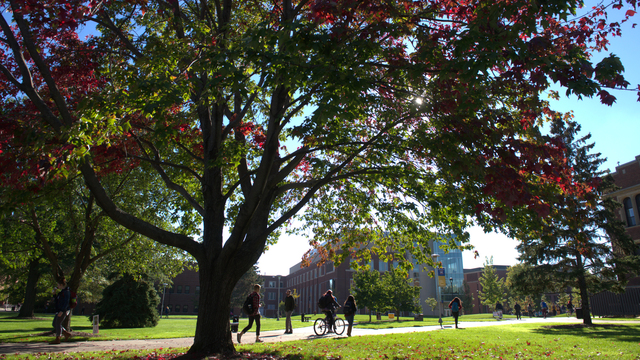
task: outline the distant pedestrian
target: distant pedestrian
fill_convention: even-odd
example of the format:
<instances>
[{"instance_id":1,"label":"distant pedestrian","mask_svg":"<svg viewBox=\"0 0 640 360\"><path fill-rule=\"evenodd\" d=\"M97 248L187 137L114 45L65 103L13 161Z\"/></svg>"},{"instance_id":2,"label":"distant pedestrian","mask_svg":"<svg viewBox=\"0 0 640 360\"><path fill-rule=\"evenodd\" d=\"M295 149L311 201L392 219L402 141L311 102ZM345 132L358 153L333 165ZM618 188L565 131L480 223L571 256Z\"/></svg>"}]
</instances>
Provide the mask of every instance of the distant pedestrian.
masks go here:
<instances>
[{"instance_id":1,"label":"distant pedestrian","mask_svg":"<svg viewBox=\"0 0 640 360\"><path fill-rule=\"evenodd\" d=\"M515 314L517 318L517 320L521 320L521 306L517 301L514 306Z\"/></svg>"},{"instance_id":2,"label":"distant pedestrian","mask_svg":"<svg viewBox=\"0 0 640 360\"><path fill-rule=\"evenodd\" d=\"M351 336L353 326L354 318L355 315L357 311L357 305L354 296L350 295L349 295L347 299L343 305L345 317L348 323L347 336Z\"/></svg>"},{"instance_id":3,"label":"distant pedestrian","mask_svg":"<svg viewBox=\"0 0 640 360\"><path fill-rule=\"evenodd\" d=\"M449 304L449 308L451 309L455 324L455 328L458 328L458 324L459 312L461 308L462 304L462 301L457 297L455 297Z\"/></svg>"},{"instance_id":4,"label":"distant pedestrian","mask_svg":"<svg viewBox=\"0 0 640 360\"><path fill-rule=\"evenodd\" d=\"M529 303L527 307L528 314L531 319L533 316L533 307L531 303Z\"/></svg>"},{"instance_id":5,"label":"distant pedestrian","mask_svg":"<svg viewBox=\"0 0 640 360\"><path fill-rule=\"evenodd\" d=\"M503 315L503 305L498 301L495 306L495 310L497 319L500 320L502 319Z\"/></svg>"},{"instance_id":6,"label":"distant pedestrian","mask_svg":"<svg viewBox=\"0 0 640 360\"><path fill-rule=\"evenodd\" d=\"M63 334L66 341L71 335L62 325L64 321L68 314L69 309L70 293L70 288L66 285L66 281L64 278L59 280L58 287L60 291L54 298L55 313L53 321L54 332L56 337L50 344L60 344L60 339Z\"/></svg>"},{"instance_id":7,"label":"distant pedestrian","mask_svg":"<svg viewBox=\"0 0 640 360\"><path fill-rule=\"evenodd\" d=\"M571 300L569 300L567 304L567 310L570 317L573 313L574 307Z\"/></svg>"},{"instance_id":8,"label":"distant pedestrian","mask_svg":"<svg viewBox=\"0 0 640 360\"><path fill-rule=\"evenodd\" d=\"M285 304L286 325L285 334L291 334L293 333L291 316L295 308L295 300L292 294L291 295L291 290L287 290L286 293L285 302L284 306Z\"/></svg>"},{"instance_id":9,"label":"distant pedestrian","mask_svg":"<svg viewBox=\"0 0 640 360\"><path fill-rule=\"evenodd\" d=\"M249 319L249 323L241 332L237 334L237 342L241 344L241 337L248 331L252 328L254 321L256 324L256 343L264 342L259 338L260 332L260 318L261 316L259 311L260 309L260 292L261 286L257 284L253 288L254 291L249 295L252 299L252 308L253 312L250 314L248 314Z\"/></svg>"},{"instance_id":10,"label":"distant pedestrian","mask_svg":"<svg viewBox=\"0 0 640 360\"><path fill-rule=\"evenodd\" d=\"M165 310L165 318L169 318L170 311L171 311L168 305L167 307L166 305Z\"/></svg>"},{"instance_id":11,"label":"distant pedestrian","mask_svg":"<svg viewBox=\"0 0 640 360\"><path fill-rule=\"evenodd\" d=\"M541 306L541 310L543 318L546 319L548 310L548 306L546 302L543 300L542 299L540 306Z\"/></svg>"}]
</instances>

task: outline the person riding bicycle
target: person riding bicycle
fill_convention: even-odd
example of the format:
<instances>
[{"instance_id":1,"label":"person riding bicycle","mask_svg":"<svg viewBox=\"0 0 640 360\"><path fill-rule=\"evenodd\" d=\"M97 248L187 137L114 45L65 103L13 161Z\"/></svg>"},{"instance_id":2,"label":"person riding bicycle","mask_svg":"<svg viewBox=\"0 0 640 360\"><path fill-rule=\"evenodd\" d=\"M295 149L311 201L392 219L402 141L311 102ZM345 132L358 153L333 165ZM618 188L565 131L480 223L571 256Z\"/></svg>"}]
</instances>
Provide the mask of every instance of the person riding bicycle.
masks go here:
<instances>
[{"instance_id":1,"label":"person riding bicycle","mask_svg":"<svg viewBox=\"0 0 640 360\"><path fill-rule=\"evenodd\" d=\"M325 320L328 326L329 332L333 331L334 320L335 318L335 314L334 310L340 306L336 299L333 295L331 290L328 290L318 301L318 305L321 310L326 316Z\"/></svg>"}]
</instances>

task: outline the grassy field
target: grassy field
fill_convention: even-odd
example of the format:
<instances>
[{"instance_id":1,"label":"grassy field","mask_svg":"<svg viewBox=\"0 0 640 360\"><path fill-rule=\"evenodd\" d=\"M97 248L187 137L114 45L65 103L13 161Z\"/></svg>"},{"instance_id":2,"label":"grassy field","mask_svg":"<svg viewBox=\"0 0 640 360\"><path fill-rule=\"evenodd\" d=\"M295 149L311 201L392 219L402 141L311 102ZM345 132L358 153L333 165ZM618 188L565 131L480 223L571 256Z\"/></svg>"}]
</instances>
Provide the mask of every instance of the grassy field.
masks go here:
<instances>
[{"instance_id":1,"label":"grassy field","mask_svg":"<svg viewBox=\"0 0 640 360\"><path fill-rule=\"evenodd\" d=\"M242 345L236 348L243 355L237 359L259 359L286 360L383 359L452 359L466 358L475 359L577 359L614 358L618 360L640 360L640 324L622 324L600 325L593 328L586 328L579 325L553 324L514 324L510 326L488 327L478 327L462 329L451 329L417 333L371 336L328 338L312 341L298 341ZM1 360L44 359L145 359L149 360L170 359L183 354L187 349L171 349L173 350L137 351L110 351L95 353L76 353L72 354L58 353L0 356ZM208 359L219 359L217 356Z\"/></svg>"},{"instance_id":2,"label":"grassy field","mask_svg":"<svg viewBox=\"0 0 640 360\"><path fill-rule=\"evenodd\" d=\"M195 334L196 316L172 316L160 320L158 326L151 328L112 329L100 328L98 336L93 336L93 327L87 316L73 316L71 326L74 332L73 341L147 339L193 337ZM50 340L51 336L53 314L36 314L37 319L16 319L16 313L0 313L0 342L42 342ZM378 322L374 316L370 323L368 315L357 315L355 320L358 327L363 328L379 329L401 327L415 327L439 325L438 318L424 318L424 321L415 321L411 318L402 318L398 321L384 317ZM261 318L261 331L284 330L285 324L284 317L279 320L268 318ZM493 321L491 314L477 314L460 317L460 322L479 321ZM299 316L293 318L292 324L294 328L312 326L314 320L322 316L312 314L310 322L301 322ZM443 318L443 325L452 325L453 321L452 317ZM248 319L240 318L240 330L248 324Z\"/></svg>"},{"instance_id":3,"label":"grassy field","mask_svg":"<svg viewBox=\"0 0 640 360\"><path fill-rule=\"evenodd\" d=\"M147 339L193 337L195 334L196 316L184 315L161 319L157 327L151 328L109 329L101 328L97 337L92 335L92 325L86 316L74 316L71 323L74 333L73 341ZM50 340L52 328L52 314L37 314L37 319L16 319L16 313L0 313L0 342L42 342ZM360 328L382 329L386 328L434 326L439 325L438 318L425 317L423 321L415 321L411 318L402 318L398 321L384 317L378 322L374 316L370 323L368 315L356 315L356 325ZM285 323L283 317L279 320L267 318L262 318L261 325L261 331L284 330ZM460 316L459 323L483 321L495 321L491 314L475 314ZM312 326L314 320L321 315L311 315L311 322L301 322L299 316L293 318L292 324L294 328ZM452 325L454 320L450 317L444 317L442 325ZM246 318L240 318L240 330L249 323ZM515 319L515 316L506 315L504 319ZM596 318L594 322L605 321ZM619 320L630 320L628 319L615 319Z\"/></svg>"},{"instance_id":4,"label":"grassy field","mask_svg":"<svg viewBox=\"0 0 640 360\"><path fill-rule=\"evenodd\" d=\"M404 334L326 339L315 341L301 341L278 343L269 343L239 346L238 351L260 352L290 359L453 359L463 358L484 359L581 359L601 358L640 359L640 325L634 324L623 325L597 326L593 328L571 325L560 325L556 328L533 324L515 324L511 326L486 327Z\"/></svg>"}]
</instances>

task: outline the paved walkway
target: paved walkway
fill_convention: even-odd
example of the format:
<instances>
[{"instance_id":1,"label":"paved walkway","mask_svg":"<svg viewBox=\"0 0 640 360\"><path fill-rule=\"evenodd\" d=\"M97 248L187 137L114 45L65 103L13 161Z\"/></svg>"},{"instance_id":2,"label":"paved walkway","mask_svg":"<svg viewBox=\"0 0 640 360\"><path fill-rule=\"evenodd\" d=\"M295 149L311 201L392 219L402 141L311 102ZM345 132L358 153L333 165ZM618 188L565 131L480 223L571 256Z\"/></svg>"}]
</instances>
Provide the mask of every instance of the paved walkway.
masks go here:
<instances>
[{"instance_id":1,"label":"paved walkway","mask_svg":"<svg viewBox=\"0 0 640 360\"><path fill-rule=\"evenodd\" d=\"M193 343L193 338L176 338L172 339L129 340L64 342L57 345L53 345L46 343L0 343L0 354L38 353L61 352L79 352L139 349L179 348L190 347ZM500 321L474 322L459 322L459 328L466 328L492 326L502 326L521 323L563 322L580 324L582 320L560 316L553 318L546 319L538 318L524 318L520 321L511 319ZM319 337L314 334L312 327L294 329L294 333L285 335L282 330L274 331L266 331L261 334L261 339L267 342L277 342L297 340L311 340L330 337L338 337L334 335L330 335ZM420 332L440 330L440 326L409 327L386 329L369 329L359 328L355 326L352 332L352 336L378 335L399 333ZM242 337L242 343L253 343L255 339L255 333L250 331ZM452 325L445 325L444 330L455 330ZM232 334L233 342L236 343L236 333ZM600 322L595 318L593 322ZM341 337L346 336L346 332Z\"/></svg>"}]
</instances>

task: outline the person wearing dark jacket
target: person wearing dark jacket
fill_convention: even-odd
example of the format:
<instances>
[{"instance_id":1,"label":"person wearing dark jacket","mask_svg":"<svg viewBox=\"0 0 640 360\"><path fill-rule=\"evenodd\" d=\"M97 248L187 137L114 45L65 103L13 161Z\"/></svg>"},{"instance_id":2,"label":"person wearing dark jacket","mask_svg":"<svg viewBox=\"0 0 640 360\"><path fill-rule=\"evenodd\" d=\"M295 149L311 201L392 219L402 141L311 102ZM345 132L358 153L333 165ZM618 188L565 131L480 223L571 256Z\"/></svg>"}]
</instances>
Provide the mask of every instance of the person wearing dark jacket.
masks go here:
<instances>
[{"instance_id":1,"label":"person wearing dark jacket","mask_svg":"<svg viewBox=\"0 0 640 360\"><path fill-rule=\"evenodd\" d=\"M340 306L335 297L332 293L332 290L327 290L325 294L321 297L325 300L321 300L325 305L321 307L321 311L326 315L325 319L328 325L329 329L329 333L333 332L334 328L334 309L340 308Z\"/></svg>"},{"instance_id":2,"label":"person wearing dark jacket","mask_svg":"<svg viewBox=\"0 0 640 360\"><path fill-rule=\"evenodd\" d=\"M514 306L515 314L517 318L517 320L521 320L521 306L517 301Z\"/></svg>"},{"instance_id":3,"label":"person wearing dark jacket","mask_svg":"<svg viewBox=\"0 0 640 360\"><path fill-rule=\"evenodd\" d=\"M287 290L286 293L285 302L284 306L285 304L286 325L285 334L293 334L291 316L295 308L295 300L293 296L291 294L291 290Z\"/></svg>"},{"instance_id":4,"label":"person wearing dark jacket","mask_svg":"<svg viewBox=\"0 0 640 360\"><path fill-rule=\"evenodd\" d=\"M62 325L64 321L68 314L70 297L71 297L69 287L67 287L65 279L61 279L58 284L59 293L55 295L54 300L54 305L55 313L53 321L54 332L56 337L50 344L60 344L60 339L63 334L66 341L71 335Z\"/></svg>"},{"instance_id":5,"label":"person wearing dark jacket","mask_svg":"<svg viewBox=\"0 0 640 360\"><path fill-rule=\"evenodd\" d=\"M354 320L355 313L356 313L358 308L356 304L355 299L352 295L349 295L343 306L344 312L345 317L348 323L348 327L347 334L350 338L351 334Z\"/></svg>"},{"instance_id":6,"label":"person wearing dark jacket","mask_svg":"<svg viewBox=\"0 0 640 360\"><path fill-rule=\"evenodd\" d=\"M256 343L264 342L259 338L260 332L260 314L259 310L260 306L260 292L261 286L257 284L254 287L254 291L250 295L252 298L253 312L252 314L248 314L249 318L249 323L241 332L237 334L237 342L241 344L241 338L253 325L255 320L256 326Z\"/></svg>"},{"instance_id":7,"label":"person wearing dark jacket","mask_svg":"<svg viewBox=\"0 0 640 360\"><path fill-rule=\"evenodd\" d=\"M458 324L459 312L462 306L462 301L457 297L455 297L448 305L452 312L452 316L454 317L455 327L456 328L458 328Z\"/></svg>"}]
</instances>

